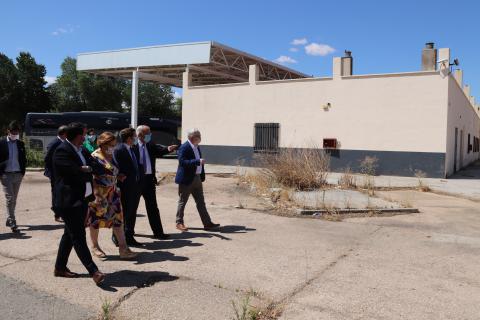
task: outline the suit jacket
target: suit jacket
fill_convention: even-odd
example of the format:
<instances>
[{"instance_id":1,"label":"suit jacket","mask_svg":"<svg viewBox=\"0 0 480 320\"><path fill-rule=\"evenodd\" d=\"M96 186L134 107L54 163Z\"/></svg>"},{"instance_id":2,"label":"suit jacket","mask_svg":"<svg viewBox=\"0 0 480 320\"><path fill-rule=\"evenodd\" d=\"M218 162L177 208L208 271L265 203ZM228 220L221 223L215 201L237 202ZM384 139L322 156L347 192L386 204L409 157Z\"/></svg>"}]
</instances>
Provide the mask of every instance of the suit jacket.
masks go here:
<instances>
[{"instance_id":1,"label":"suit jacket","mask_svg":"<svg viewBox=\"0 0 480 320\"><path fill-rule=\"evenodd\" d=\"M151 142L150 142L146 144L146 151L148 151L149 156L151 165L152 173L155 177L156 169L156 159L161 157L169 153L168 148L169 147L160 146L155 144ZM140 145L135 145L134 148L138 150L136 151L139 155L138 160L140 162L140 156L141 150ZM142 178L146 169L143 167L143 163L140 163L140 168Z\"/></svg>"},{"instance_id":2,"label":"suit jacket","mask_svg":"<svg viewBox=\"0 0 480 320\"><path fill-rule=\"evenodd\" d=\"M44 158L44 162L45 166L44 175L50 179L51 180L53 180L53 155L56 149L62 142L62 140L57 137L51 141L48 145L47 148L47 152Z\"/></svg>"},{"instance_id":3,"label":"suit jacket","mask_svg":"<svg viewBox=\"0 0 480 320\"><path fill-rule=\"evenodd\" d=\"M54 190L53 194L54 202L54 206L58 208L71 208L76 206L93 197L93 195L88 199L85 198L86 184L88 182L92 183L93 178L92 173L86 173L81 170L83 164L74 147L68 142L64 141L58 146L54 152L52 164L54 181ZM82 153L86 161L86 165L91 166L94 174L104 174L105 170L86 150L82 149Z\"/></svg>"},{"instance_id":4,"label":"suit jacket","mask_svg":"<svg viewBox=\"0 0 480 320\"><path fill-rule=\"evenodd\" d=\"M196 159L193 149L190 145L189 141L183 143L177 152L178 156L179 163L175 179L176 184L181 184L188 185L192 183L195 177L196 173L196 169L200 164L200 160ZM201 182L205 181L205 172L204 167L202 164L201 178ZM199 147L197 147L201 158L203 156Z\"/></svg>"},{"instance_id":5,"label":"suit jacket","mask_svg":"<svg viewBox=\"0 0 480 320\"><path fill-rule=\"evenodd\" d=\"M5 170L8 164L9 154L8 142L6 138L2 138L1 140L0 138L0 175L5 173ZM23 141L17 139L18 159L21 173L25 175L26 161L26 154L25 145Z\"/></svg>"},{"instance_id":6,"label":"suit jacket","mask_svg":"<svg viewBox=\"0 0 480 320\"><path fill-rule=\"evenodd\" d=\"M122 189L126 189L139 188L141 175L141 168L139 160L138 148L132 148L136 158L137 162L136 168L134 161L131 156L129 151L125 145L122 143L116 146L114 150L114 161L116 165L119 170L119 174L122 174L126 176L126 179L122 182L118 181L118 186Z\"/></svg>"}]
</instances>

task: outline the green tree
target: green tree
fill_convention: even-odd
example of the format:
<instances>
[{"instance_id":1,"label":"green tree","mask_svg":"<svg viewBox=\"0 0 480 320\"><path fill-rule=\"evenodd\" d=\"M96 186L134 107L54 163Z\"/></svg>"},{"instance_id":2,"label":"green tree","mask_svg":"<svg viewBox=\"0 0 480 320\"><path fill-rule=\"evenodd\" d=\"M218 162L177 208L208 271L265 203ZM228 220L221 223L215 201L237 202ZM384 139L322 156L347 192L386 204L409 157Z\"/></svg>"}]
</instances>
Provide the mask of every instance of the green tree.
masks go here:
<instances>
[{"instance_id":1,"label":"green tree","mask_svg":"<svg viewBox=\"0 0 480 320\"><path fill-rule=\"evenodd\" d=\"M49 92L46 90L44 77L46 73L46 68L42 65L37 63L33 57L28 52L21 52L16 59L16 64L5 55L0 53L0 111L2 115L0 119L0 127L3 129L9 121L16 120L23 124L27 112L44 112L50 109L50 103Z\"/></svg>"},{"instance_id":2,"label":"green tree","mask_svg":"<svg viewBox=\"0 0 480 320\"><path fill-rule=\"evenodd\" d=\"M18 73L16 68L12 60L8 58L4 53L0 53L0 114L2 115L0 118L0 128L5 128L9 121L13 120L12 114L16 109L16 107L19 103L21 98L20 94L20 90L18 84Z\"/></svg>"},{"instance_id":3,"label":"green tree","mask_svg":"<svg viewBox=\"0 0 480 320\"><path fill-rule=\"evenodd\" d=\"M63 62L61 66L62 73L57 79L56 83L53 84L50 89L53 96L52 100L54 105L53 109L58 112L77 111L122 111L122 105L126 84L125 80L110 78L112 77L97 76L76 70L76 59L68 57Z\"/></svg>"},{"instance_id":4,"label":"green tree","mask_svg":"<svg viewBox=\"0 0 480 320\"><path fill-rule=\"evenodd\" d=\"M44 78L46 74L46 70L45 66L37 63L30 53L25 52L21 52L16 59L17 63L16 64L18 75L18 82L21 92L21 102L17 107L21 117L22 123L27 112L44 112L50 109L50 103L49 94L45 88L46 84Z\"/></svg>"},{"instance_id":5,"label":"green tree","mask_svg":"<svg viewBox=\"0 0 480 320\"><path fill-rule=\"evenodd\" d=\"M138 104L139 114L142 115L160 117L171 117L176 115L174 105L174 98L173 91L170 86L159 84L159 83L143 81L140 80L138 89L139 93ZM128 82L128 88L125 92L125 102L129 108L131 104L131 86Z\"/></svg>"}]
</instances>

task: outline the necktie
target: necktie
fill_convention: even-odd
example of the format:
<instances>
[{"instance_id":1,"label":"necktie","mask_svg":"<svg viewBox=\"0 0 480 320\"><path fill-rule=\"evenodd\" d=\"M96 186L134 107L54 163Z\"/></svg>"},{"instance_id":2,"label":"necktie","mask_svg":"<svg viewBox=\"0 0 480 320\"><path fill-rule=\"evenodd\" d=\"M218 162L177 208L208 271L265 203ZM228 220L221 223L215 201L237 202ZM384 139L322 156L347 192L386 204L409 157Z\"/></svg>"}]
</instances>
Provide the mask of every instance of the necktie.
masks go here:
<instances>
[{"instance_id":1,"label":"necktie","mask_svg":"<svg viewBox=\"0 0 480 320\"><path fill-rule=\"evenodd\" d=\"M142 165L143 163L144 173L148 172L147 171L147 165L146 158L145 145L142 145L142 153L143 161Z\"/></svg>"}]
</instances>

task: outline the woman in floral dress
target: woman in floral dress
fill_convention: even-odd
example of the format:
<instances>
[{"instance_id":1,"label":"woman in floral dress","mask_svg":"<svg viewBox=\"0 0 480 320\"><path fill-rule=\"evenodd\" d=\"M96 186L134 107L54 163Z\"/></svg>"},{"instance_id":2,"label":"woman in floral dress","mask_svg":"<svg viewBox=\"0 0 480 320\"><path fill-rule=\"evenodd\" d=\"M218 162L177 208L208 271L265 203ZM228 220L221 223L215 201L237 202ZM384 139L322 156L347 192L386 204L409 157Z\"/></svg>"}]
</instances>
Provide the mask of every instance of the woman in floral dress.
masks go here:
<instances>
[{"instance_id":1,"label":"woman in floral dress","mask_svg":"<svg viewBox=\"0 0 480 320\"><path fill-rule=\"evenodd\" d=\"M117 186L117 180L122 181L126 176L118 175L119 169L114 165L113 158L113 151L116 144L116 139L112 132L104 132L98 137L97 141L99 148L94 151L91 155L105 168L105 174L101 175L94 175L93 186L95 200L89 203L87 221L93 246L92 251L93 255L101 258L105 258L106 254L100 247L98 242L99 228L112 228L119 244L119 254L121 259L130 259L134 258L138 255L131 251L126 244L123 223L123 215L120 197L120 190Z\"/></svg>"}]
</instances>

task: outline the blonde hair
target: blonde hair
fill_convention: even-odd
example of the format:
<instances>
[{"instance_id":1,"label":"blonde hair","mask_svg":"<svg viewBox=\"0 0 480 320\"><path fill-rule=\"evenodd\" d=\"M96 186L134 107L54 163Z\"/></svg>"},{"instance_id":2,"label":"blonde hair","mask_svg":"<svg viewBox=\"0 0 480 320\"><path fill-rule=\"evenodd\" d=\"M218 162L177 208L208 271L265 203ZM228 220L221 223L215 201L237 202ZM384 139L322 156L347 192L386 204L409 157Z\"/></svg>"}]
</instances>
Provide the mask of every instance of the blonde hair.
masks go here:
<instances>
[{"instance_id":1,"label":"blonde hair","mask_svg":"<svg viewBox=\"0 0 480 320\"><path fill-rule=\"evenodd\" d=\"M112 141L116 141L116 139L115 135L111 132L107 132L104 132L98 136L97 141L97 145L100 147L108 144L112 142Z\"/></svg>"}]
</instances>

